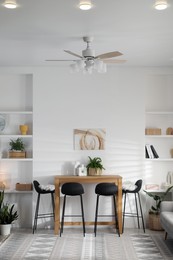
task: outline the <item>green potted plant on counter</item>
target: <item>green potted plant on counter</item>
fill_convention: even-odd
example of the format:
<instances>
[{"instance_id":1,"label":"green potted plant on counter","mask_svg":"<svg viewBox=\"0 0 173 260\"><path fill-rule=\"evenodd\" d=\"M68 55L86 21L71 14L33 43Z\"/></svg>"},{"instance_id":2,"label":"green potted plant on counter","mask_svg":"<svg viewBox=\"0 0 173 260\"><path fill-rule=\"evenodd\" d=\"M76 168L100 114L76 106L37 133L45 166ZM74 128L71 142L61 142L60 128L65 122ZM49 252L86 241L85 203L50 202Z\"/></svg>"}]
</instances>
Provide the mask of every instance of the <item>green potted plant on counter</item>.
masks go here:
<instances>
[{"instance_id":1,"label":"green potted plant on counter","mask_svg":"<svg viewBox=\"0 0 173 260\"><path fill-rule=\"evenodd\" d=\"M3 202L4 198L4 191L0 192L0 234L4 236L9 235L11 230L11 225L14 221L18 219L18 215L17 211L14 211L14 204L12 205L7 204L9 203L5 203Z\"/></svg>"},{"instance_id":2,"label":"green potted plant on counter","mask_svg":"<svg viewBox=\"0 0 173 260\"><path fill-rule=\"evenodd\" d=\"M160 223L160 209L161 203L164 199L168 193L173 187L173 186L170 186L166 191L159 194L157 191L157 195L155 192L151 192L144 190L145 193L150 197L154 199L155 203L154 206L153 204L149 210L149 228L152 230L163 230Z\"/></svg>"},{"instance_id":3,"label":"green potted plant on counter","mask_svg":"<svg viewBox=\"0 0 173 260\"><path fill-rule=\"evenodd\" d=\"M89 156L88 155L89 160L88 164L86 166L88 173L88 175L101 175L102 173L103 168L105 171L104 165L103 167L102 161L100 157L96 157L92 158Z\"/></svg>"}]
</instances>

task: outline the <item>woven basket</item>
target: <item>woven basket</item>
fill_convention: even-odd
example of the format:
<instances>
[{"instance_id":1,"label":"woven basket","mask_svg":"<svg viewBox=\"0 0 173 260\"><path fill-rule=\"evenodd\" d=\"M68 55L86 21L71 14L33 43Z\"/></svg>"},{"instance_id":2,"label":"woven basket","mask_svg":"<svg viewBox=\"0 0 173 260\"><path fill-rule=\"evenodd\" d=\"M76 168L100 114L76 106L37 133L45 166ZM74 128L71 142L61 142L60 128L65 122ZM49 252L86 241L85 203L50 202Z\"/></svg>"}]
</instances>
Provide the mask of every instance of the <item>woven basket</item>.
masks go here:
<instances>
[{"instance_id":1,"label":"woven basket","mask_svg":"<svg viewBox=\"0 0 173 260\"><path fill-rule=\"evenodd\" d=\"M24 151L9 151L9 158L26 158L26 152Z\"/></svg>"},{"instance_id":2,"label":"woven basket","mask_svg":"<svg viewBox=\"0 0 173 260\"><path fill-rule=\"evenodd\" d=\"M153 214L149 214L149 229L158 231L163 230L163 229L160 222L160 215Z\"/></svg>"}]
</instances>

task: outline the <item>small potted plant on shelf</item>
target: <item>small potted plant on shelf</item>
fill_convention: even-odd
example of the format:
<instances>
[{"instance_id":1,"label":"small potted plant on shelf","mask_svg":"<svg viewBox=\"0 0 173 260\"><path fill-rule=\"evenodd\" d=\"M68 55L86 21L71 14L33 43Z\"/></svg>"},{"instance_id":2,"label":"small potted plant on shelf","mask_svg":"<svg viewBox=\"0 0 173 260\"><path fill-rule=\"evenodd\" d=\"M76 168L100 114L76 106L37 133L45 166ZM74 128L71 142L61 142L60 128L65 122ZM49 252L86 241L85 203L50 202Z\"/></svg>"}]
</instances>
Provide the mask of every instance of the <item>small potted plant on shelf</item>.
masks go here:
<instances>
[{"instance_id":1,"label":"small potted plant on shelf","mask_svg":"<svg viewBox=\"0 0 173 260\"><path fill-rule=\"evenodd\" d=\"M145 190L144 191L148 196L154 199L155 203L155 205L152 205L149 211L149 228L152 230L163 230L160 223L160 210L161 202L163 201L165 197L168 193L173 187L173 186L170 186L164 193L156 194L154 192L150 192Z\"/></svg>"},{"instance_id":2,"label":"small potted plant on shelf","mask_svg":"<svg viewBox=\"0 0 173 260\"><path fill-rule=\"evenodd\" d=\"M20 138L15 139L17 140L13 140L11 139L9 144L10 146L9 157L12 158L24 158L26 157L25 146L25 145L22 139Z\"/></svg>"},{"instance_id":3,"label":"small potted plant on shelf","mask_svg":"<svg viewBox=\"0 0 173 260\"><path fill-rule=\"evenodd\" d=\"M89 156L88 155L89 161L89 162L86 166L88 173L88 175L101 175L102 173L103 168L105 171L105 168L103 166L102 161L100 157L96 157L92 158Z\"/></svg>"},{"instance_id":4,"label":"small potted plant on shelf","mask_svg":"<svg viewBox=\"0 0 173 260\"><path fill-rule=\"evenodd\" d=\"M9 235L11 230L11 225L14 221L18 219L18 215L17 211L14 211L14 204L10 206L9 204L3 202L4 198L4 191L0 191L0 234L4 236Z\"/></svg>"}]
</instances>

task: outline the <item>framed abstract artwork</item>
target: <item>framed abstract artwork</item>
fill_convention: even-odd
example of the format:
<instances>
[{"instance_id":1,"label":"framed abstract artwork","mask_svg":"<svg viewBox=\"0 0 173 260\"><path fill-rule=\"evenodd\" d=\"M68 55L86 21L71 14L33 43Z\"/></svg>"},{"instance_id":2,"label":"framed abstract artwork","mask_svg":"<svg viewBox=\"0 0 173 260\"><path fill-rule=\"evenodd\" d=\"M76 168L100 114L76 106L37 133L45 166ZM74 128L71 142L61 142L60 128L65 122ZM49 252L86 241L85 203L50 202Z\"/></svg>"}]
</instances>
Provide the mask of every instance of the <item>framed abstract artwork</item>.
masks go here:
<instances>
[{"instance_id":1,"label":"framed abstract artwork","mask_svg":"<svg viewBox=\"0 0 173 260\"><path fill-rule=\"evenodd\" d=\"M105 129L74 129L74 149L77 150L105 150L105 139L106 133Z\"/></svg>"}]
</instances>

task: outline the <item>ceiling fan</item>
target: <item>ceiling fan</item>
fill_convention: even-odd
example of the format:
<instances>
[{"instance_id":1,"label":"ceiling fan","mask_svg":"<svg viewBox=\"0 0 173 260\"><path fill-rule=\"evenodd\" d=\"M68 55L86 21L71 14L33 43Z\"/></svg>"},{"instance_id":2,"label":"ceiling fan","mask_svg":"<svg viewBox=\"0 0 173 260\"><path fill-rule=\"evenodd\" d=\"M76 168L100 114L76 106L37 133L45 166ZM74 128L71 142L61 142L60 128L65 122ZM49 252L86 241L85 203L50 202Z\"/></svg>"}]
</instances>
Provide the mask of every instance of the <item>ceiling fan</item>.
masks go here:
<instances>
[{"instance_id":1,"label":"ceiling fan","mask_svg":"<svg viewBox=\"0 0 173 260\"><path fill-rule=\"evenodd\" d=\"M69 50L63 50L67 53L80 59L62 60L45 60L48 61L73 61L76 63L72 64L71 65L72 69L78 71L81 69L83 70L83 69L89 72L94 68L97 69L98 72L106 72L106 63L111 63L109 64L116 63L123 63L127 60L120 60L110 59L116 57L123 55L123 54L117 51L116 51L105 53L95 56L95 49L94 51L91 47L91 44L93 40L93 37L84 36L83 39L84 42L86 42L87 46L82 52L82 55L77 54Z\"/></svg>"}]
</instances>

